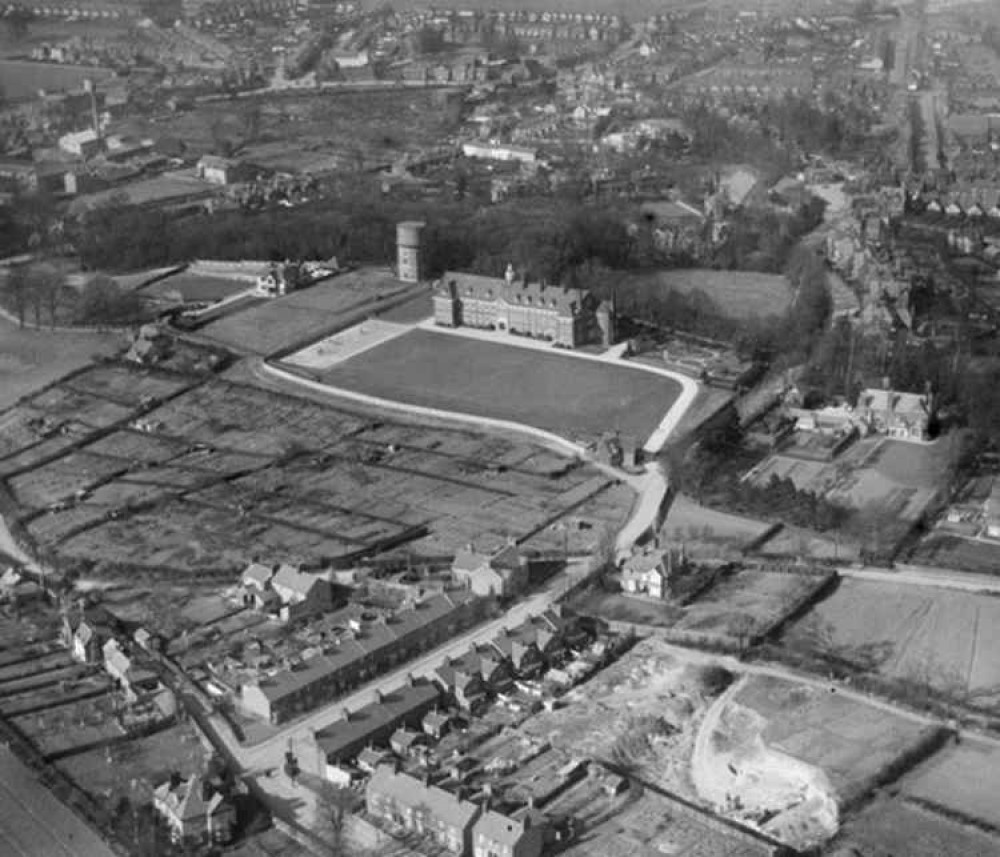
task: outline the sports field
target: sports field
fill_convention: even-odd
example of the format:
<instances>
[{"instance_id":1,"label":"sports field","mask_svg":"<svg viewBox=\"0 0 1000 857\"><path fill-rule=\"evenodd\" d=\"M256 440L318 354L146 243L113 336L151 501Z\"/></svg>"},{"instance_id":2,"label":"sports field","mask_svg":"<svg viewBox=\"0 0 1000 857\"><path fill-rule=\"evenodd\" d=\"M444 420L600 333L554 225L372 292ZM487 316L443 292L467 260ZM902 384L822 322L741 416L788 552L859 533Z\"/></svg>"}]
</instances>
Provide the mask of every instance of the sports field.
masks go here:
<instances>
[{"instance_id":1,"label":"sports field","mask_svg":"<svg viewBox=\"0 0 1000 857\"><path fill-rule=\"evenodd\" d=\"M341 388L404 403L511 421L545 429L572 439L591 437L616 429L624 435L644 441L658 425L680 393L680 385L669 378L628 367L575 358L553 349L551 353L414 329L318 374L321 381Z\"/></svg>"}]
</instances>

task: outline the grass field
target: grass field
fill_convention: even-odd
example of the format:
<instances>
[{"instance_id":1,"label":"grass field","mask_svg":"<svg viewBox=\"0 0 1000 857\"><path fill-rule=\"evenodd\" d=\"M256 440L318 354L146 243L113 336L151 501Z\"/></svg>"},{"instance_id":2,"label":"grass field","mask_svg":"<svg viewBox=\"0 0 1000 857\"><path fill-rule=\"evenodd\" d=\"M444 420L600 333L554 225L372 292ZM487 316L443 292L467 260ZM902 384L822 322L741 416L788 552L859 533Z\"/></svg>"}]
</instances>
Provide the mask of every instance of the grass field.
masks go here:
<instances>
[{"instance_id":1,"label":"grass field","mask_svg":"<svg viewBox=\"0 0 1000 857\"><path fill-rule=\"evenodd\" d=\"M143 287L139 293L144 297L168 299L176 295L184 302L211 302L221 300L239 292L245 291L253 286L251 282L234 278L181 272Z\"/></svg>"},{"instance_id":2,"label":"grass field","mask_svg":"<svg viewBox=\"0 0 1000 857\"><path fill-rule=\"evenodd\" d=\"M1000 857L1000 839L899 799L883 799L875 802L846 824L838 843L855 848L866 857L962 857Z\"/></svg>"},{"instance_id":3,"label":"grass field","mask_svg":"<svg viewBox=\"0 0 1000 857\"><path fill-rule=\"evenodd\" d=\"M936 754L903 781L902 795L926 801L992 827L996 831L1000 831L1000 802L996 799L1000 791L1000 752L997 748L967 743Z\"/></svg>"},{"instance_id":4,"label":"grass field","mask_svg":"<svg viewBox=\"0 0 1000 857\"><path fill-rule=\"evenodd\" d=\"M916 564L933 565L986 574L997 574L1000 570L1000 544L993 542L978 541L935 530L923 538L908 559Z\"/></svg>"},{"instance_id":5,"label":"grass field","mask_svg":"<svg viewBox=\"0 0 1000 857\"><path fill-rule=\"evenodd\" d=\"M685 609L685 615L676 627L681 630L728 638L745 639L762 632L784 616L802 598L822 585L824 579L818 575L790 574L744 569L718 583Z\"/></svg>"},{"instance_id":6,"label":"grass field","mask_svg":"<svg viewBox=\"0 0 1000 857\"><path fill-rule=\"evenodd\" d=\"M700 505L686 495L677 495L672 504L661 534L670 542L683 542L688 554L695 557L702 555L717 557L724 551L739 556L743 547L764 533L769 527L768 523L711 509Z\"/></svg>"},{"instance_id":7,"label":"grass field","mask_svg":"<svg viewBox=\"0 0 1000 857\"><path fill-rule=\"evenodd\" d=\"M116 334L70 333L29 330L21 330L5 319L0 318L0 409L8 407L23 396L90 362L96 356L108 356L123 344Z\"/></svg>"},{"instance_id":8,"label":"grass field","mask_svg":"<svg viewBox=\"0 0 1000 857\"><path fill-rule=\"evenodd\" d=\"M405 290L405 286L386 271L359 270L344 274L310 287L247 309L231 313L205 326L200 333L224 346L243 352L266 355L291 345L313 339L334 328L353 312L372 312L378 309L377 301Z\"/></svg>"},{"instance_id":9,"label":"grass field","mask_svg":"<svg viewBox=\"0 0 1000 857\"><path fill-rule=\"evenodd\" d=\"M40 89L51 93L56 92L81 89L84 79L90 79L96 82L112 77L115 73L112 69L93 66L81 66L36 62L28 60L0 60L0 78L3 82L4 96L10 99L30 98L35 96Z\"/></svg>"},{"instance_id":10,"label":"grass field","mask_svg":"<svg viewBox=\"0 0 1000 857\"><path fill-rule=\"evenodd\" d=\"M995 709L1000 703L1000 599L984 595L927 587L900 587L893 584L844 579L836 591L812 610L786 634L785 645L830 654L892 678L907 679L926 684L976 706Z\"/></svg>"},{"instance_id":11,"label":"grass field","mask_svg":"<svg viewBox=\"0 0 1000 857\"><path fill-rule=\"evenodd\" d=\"M554 351L550 354L527 349L415 329L323 372L320 379L334 386L410 404L517 422L545 429L570 438L589 438L617 428L625 435L644 441L659 423L681 391L672 379L625 367L582 360Z\"/></svg>"},{"instance_id":12,"label":"grass field","mask_svg":"<svg viewBox=\"0 0 1000 857\"><path fill-rule=\"evenodd\" d=\"M738 318L762 317L781 314L791 305L792 288L785 276L741 271L720 271L709 269L676 269L634 275L623 283L622 290L642 301L646 296L661 295L672 291L688 295L695 292L701 292L711 299L723 313Z\"/></svg>"},{"instance_id":13,"label":"grass field","mask_svg":"<svg viewBox=\"0 0 1000 857\"><path fill-rule=\"evenodd\" d=\"M59 761L56 766L92 796L106 799L112 808L122 796L134 799L149 798L153 787L167 779L175 771L185 778L203 769L206 753L193 726L179 724L140 739L135 739L118 745L111 749L96 749L73 755Z\"/></svg>"}]
</instances>

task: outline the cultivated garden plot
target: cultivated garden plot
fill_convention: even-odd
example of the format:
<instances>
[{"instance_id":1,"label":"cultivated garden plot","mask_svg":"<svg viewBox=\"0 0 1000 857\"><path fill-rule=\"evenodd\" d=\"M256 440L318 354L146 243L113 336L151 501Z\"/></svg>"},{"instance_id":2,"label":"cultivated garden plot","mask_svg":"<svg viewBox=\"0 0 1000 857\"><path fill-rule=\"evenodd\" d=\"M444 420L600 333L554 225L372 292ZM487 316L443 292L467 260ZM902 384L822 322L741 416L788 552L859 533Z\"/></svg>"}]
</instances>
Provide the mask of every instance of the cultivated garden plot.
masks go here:
<instances>
[{"instance_id":1,"label":"cultivated garden plot","mask_svg":"<svg viewBox=\"0 0 1000 857\"><path fill-rule=\"evenodd\" d=\"M114 716L115 701L109 692L104 695L12 718L13 723L45 756L54 757L68 755L76 751L124 737L126 733Z\"/></svg>"},{"instance_id":2,"label":"cultivated garden plot","mask_svg":"<svg viewBox=\"0 0 1000 857\"><path fill-rule=\"evenodd\" d=\"M774 478L791 480L798 490L811 493L830 502L856 511L845 527L851 537L872 548L887 549L899 541L941 496L941 486L946 484L950 454L949 442L944 438L932 443L920 443L876 437L859 440L830 462L807 460L780 453L774 454L753 469L752 481L759 486L766 486Z\"/></svg>"},{"instance_id":3,"label":"cultivated garden plot","mask_svg":"<svg viewBox=\"0 0 1000 857\"><path fill-rule=\"evenodd\" d=\"M127 469L128 464L120 459L81 452L73 452L68 455L7 480L18 502L27 508L41 509L57 502L70 499L106 479Z\"/></svg>"},{"instance_id":4,"label":"cultivated garden plot","mask_svg":"<svg viewBox=\"0 0 1000 857\"><path fill-rule=\"evenodd\" d=\"M916 564L949 568L984 574L997 574L1000 570L1000 541L975 539L953 534L936 529L921 539L914 551L908 555L908 560Z\"/></svg>"},{"instance_id":5,"label":"cultivated garden plot","mask_svg":"<svg viewBox=\"0 0 1000 857\"><path fill-rule=\"evenodd\" d=\"M732 640L743 644L766 631L790 612L806 598L825 584L825 576L818 574L772 572L748 568L741 570L717 583L703 595L686 607L683 618L675 625L677 629L706 637Z\"/></svg>"},{"instance_id":6,"label":"cultivated garden plot","mask_svg":"<svg viewBox=\"0 0 1000 857\"><path fill-rule=\"evenodd\" d=\"M257 555L294 563L328 562L406 544L415 555L444 556L473 541L483 550L501 544L509 537L537 537L538 549L585 550L609 524L618 525L632 504L632 493L584 464L523 443L462 431L395 424L244 384L152 374L126 366L100 365L77 375L0 418L0 440L7 427L10 454L0 465L15 470L6 485L21 506L20 521L39 545L93 573L117 576L136 570L158 575L235 574ZM86 428L40 440L29 428L37 416L63 420L72 404L87 407L100 400L132 419L105 436ZM125 400L131 372L141 393L133 410L98 397L106 395ZM150 397L169 400L149 411ZM166 379L167 387L142 387Z\"/></svg>"},{"instance_id":7,"label":"cultivated garden plot","mask_svg":"<svg viewBox=\"0 0 1000 857\"><path fill-rule=\"evenodd\" d=\"M132 366L111 363L92 367L65 380L61 386L129 407L135 407L150 400L167 398L192 385L192 379L186 376L146 369L139 370Z\"/></svg>"},{"instance_id":8,"label":"cultivated garden plot","mask_svg":"<svg viewBox=\"0 0 1000 857\"><path fill-rule=\"evenodd\" d=\"M55 765L85 791L95 797L105 799L112 809L123 796L134 802L151 799L153 787L168 779L174 771L185 778L204 769L206 751L194 727L188 724L178 724L148 736L119 743L109 747L97 748L63 757Z\"/></svg>"},{"instance_id":9,"label":"cultivated garden plot","mask_svg":"<svg viewBox=\"0 0 1000 857\"><path fill-rule=\"evenodd\" d=\"M933 587L900 587L892 584L843 579L836 591L788 630L782 644L789 649L828 656L864 671L932 688L964 704L993 711L1000 705L1000 598Z\"/></svg>"}]
</instances>

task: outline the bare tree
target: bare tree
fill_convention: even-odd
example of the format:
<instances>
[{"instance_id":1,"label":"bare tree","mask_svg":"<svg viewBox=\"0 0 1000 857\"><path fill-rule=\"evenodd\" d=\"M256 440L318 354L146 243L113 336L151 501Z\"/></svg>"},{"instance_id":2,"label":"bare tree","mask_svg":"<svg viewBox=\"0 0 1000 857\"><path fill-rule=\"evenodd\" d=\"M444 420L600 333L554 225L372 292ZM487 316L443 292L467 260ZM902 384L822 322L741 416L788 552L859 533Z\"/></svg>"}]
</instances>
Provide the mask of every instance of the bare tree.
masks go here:
<instances>
[{"instance_id":1,"label":"bare tree","mask_svg":"<svg viewBox=\"0 0 1000 857\"><path fill-rule=\"evenodd\" d=\"M23 266L15 266L10 269L3 289L9 296L20 327L24 329L30 286L28 272Z\"/></svg>"},{"instance_id":2,"label":"bare tree","mask_svg":"<svg viewBox=\"0 0 1000 857\"><path fill-rule=\"evenodd\" d=\"M348 788L336 785L328 781L324 781L317 798L318 804L319 817L328 823L334 848L333 854L343 854L344 833L348 817L358 806L358 796Z\"/></svg>"}]
</instances>

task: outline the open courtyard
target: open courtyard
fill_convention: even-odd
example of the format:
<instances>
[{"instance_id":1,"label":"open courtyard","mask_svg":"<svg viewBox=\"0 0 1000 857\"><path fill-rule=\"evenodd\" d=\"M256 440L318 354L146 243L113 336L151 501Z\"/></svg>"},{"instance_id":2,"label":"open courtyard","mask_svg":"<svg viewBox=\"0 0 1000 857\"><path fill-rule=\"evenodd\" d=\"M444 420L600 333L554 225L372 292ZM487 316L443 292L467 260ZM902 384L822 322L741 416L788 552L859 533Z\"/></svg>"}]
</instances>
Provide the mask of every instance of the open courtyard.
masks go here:
<instances>
[{"instance_id":1,"label":"open courtyard","mask_svg":"<svg viewBox=\"0 0 1000 857\"><path fill-rule=\"evenodd\" d=\"M680 394L680 385L668 377L618 364L582 359L556 351L548 352L424 330L414 330L391 339L316 374L317 379L332 386L406 404L511 421L550 431L572 440L589 439L612 430L643 442L654 431Z\"/></svg>"}]
</instances>

